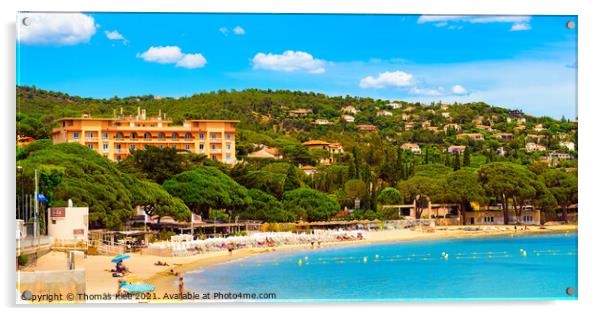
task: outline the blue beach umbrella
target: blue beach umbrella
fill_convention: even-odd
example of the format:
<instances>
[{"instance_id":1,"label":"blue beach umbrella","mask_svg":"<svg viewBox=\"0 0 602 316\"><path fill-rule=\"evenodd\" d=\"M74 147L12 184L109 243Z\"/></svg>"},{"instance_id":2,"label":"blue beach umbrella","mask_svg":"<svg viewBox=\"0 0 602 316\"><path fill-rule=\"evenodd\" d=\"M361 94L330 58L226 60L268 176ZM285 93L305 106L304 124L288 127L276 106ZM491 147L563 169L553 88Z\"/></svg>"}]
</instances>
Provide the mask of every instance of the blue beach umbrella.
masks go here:
<instances>
[{"instance_id":1,"label":"blue beach umbrella","mask_svg":"<svg viewBox=\"0 0 602 316\"><path fill-rule=\"evenodd\" d=\"M116 256L110 262L117 263L130 258L130 256L125 254L121 254Z\"/></svg>"},{"instance_id":2,"label":"blue beach umbrella","mask_svg":"<svg viewBox=\"0 0 602 316\"><path fill-rule=\"evenodd\" d=\"M121 289L126 292L132 294L143 293L152 292L155 290L155 286L150 284L140 283L133 283L129 284L123 285Z\"/></svg>"}]
</instances>

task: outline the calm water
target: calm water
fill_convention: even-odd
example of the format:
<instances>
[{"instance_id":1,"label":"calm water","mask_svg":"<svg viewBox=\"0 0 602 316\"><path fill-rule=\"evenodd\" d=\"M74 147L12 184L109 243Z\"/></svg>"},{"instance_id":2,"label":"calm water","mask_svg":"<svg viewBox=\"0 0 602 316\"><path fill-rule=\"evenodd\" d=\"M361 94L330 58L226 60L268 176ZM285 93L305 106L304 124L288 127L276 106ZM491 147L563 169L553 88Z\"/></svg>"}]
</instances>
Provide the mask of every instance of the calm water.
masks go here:
<instances>
[{"instance_id":1,"label":"calm water","mask_svg":"<svg viewBox=\"0 0 602 316\"><path fill-rule=\"evenodd\" d=\"M185 275L187 287L199 292L275 293L279 301L311 300L343 301L362 300L435 300L458 299L577 299L577 237L576 233L563 234L547 234L511 237L499 237L407 242L343 247L263 254L202 269ZM571 286L575 291L574 295L567 295L565 290ZM448 260L442 257L442 252L448 253ZM526 252L526 256L522 255L520 248Z\"/></svg>"}]
</instances>

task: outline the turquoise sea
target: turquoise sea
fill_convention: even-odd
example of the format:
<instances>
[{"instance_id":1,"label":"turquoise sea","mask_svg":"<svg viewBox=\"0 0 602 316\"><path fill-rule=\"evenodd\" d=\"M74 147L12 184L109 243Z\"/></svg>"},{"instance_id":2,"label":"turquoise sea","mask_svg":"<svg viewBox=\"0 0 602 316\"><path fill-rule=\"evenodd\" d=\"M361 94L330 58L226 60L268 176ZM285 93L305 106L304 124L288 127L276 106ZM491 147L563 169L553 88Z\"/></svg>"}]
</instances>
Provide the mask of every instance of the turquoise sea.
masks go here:
<instances>
[{"instance_id":1,"label":"turquoise sea","mask_svg":"<svg viewBox=\"0 0 602 316\"><path fill-rule=\"evenodd\" d=\"M562 233L496 237L417 241L373 244L261 254L205 268L185 274L186 287L198 292L243 293L276 293L276 301L379 301L450 300L537 300L576 299L578 295L577 286L577 233ZM573 288L573 294L567 294L567 288Z\"/></svg>"}]
</instances>

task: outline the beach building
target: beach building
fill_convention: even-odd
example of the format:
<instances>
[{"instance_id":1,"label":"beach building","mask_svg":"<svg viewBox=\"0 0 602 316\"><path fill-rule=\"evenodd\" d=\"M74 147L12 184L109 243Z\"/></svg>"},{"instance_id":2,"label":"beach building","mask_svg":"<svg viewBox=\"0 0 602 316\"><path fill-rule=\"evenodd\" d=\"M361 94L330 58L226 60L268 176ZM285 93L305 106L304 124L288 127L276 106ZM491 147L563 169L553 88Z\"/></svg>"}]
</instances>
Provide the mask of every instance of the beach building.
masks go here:
<instances>
[{"instance_id":1,"label":"beach building","mask_svg":"<svg viewBox=\"0 0 602 316\"><path fill-rule=\"evenodd\" d=\"M81 240L88 241L88 225L89 207L73 207L53 207L48 210L48 236L49 236L56 240Z\"/></svg>"},{"instance_id":2,"label":"beach building","mask_svg":"<svg viewBox=\"0 0 602 316\"><path fill-rule=\"evenodd\" d=\"M413 152L413 153L420 154L421 152L421 150L418 144L410 143L404 143L401 147L402 150L409 150Z\"/></svg>"},{"instance_id":3,"label":"beach building","mask_svg":"<svg viewBox=\"0 0 602 316\"><path fill-rule=\"evenodd\" d=\"M53 143L78 143L98 152L102 156L114 161L120 161L126 158L132 150L141 150L147 146L170 147L177 150L206 155L212 159L228 164L236 164L235 149L235 125L240 121L232 120L184 120L182 125L176 126L171 125L172 121L167 119L163 116L147 117L145 110L138 108L138 114L134 116L126 116L122 114L118 117L108 118L93 118L87 114L79 118L63 118L58 120L59 127L52 130L52 137Z\"/></svg>"},{"instance_id":4,"label":"beach building","mask_svg":"<svg viewBox=\"0 0 602 316\"><path fill-rule=\"evenodd\" d=\"M504 225L504 218L502 210L496 210L482 210L466 212L466 225ZM541 215L539 210L529 209L522 211L520 216L517 216L514 211L510 210L509 213L509 224L526 225L540 225Z\"/></svg>"}]
</instances>

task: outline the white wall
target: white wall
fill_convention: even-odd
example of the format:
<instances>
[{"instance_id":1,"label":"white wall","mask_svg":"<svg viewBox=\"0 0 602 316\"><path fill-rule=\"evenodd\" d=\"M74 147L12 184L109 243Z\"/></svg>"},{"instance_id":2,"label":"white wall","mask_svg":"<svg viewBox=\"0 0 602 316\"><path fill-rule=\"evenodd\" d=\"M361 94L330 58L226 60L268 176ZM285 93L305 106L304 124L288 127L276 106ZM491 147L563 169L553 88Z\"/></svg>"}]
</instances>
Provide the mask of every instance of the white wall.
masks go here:
<instances>
[{"instance_id":1,"label":"white wall","mask_svg":"<svg viewBox=\"0 0 602 316\"><path fill-rule=\"evenodd\" d=\"M56 239L66 239L71 240L75 239L88 240L88 207L65 207L65 217L51 217L51 211L48 212L48 235ZM83 234L74 234L74 230L83 230Z\"/></svg>"}]
</instances>

